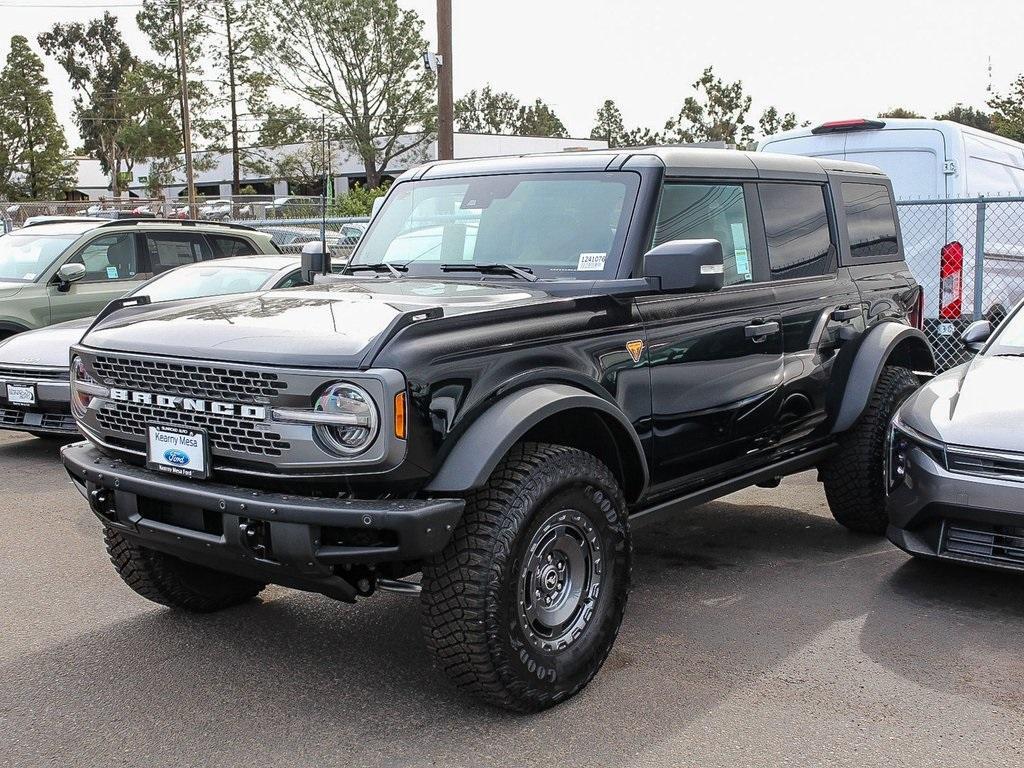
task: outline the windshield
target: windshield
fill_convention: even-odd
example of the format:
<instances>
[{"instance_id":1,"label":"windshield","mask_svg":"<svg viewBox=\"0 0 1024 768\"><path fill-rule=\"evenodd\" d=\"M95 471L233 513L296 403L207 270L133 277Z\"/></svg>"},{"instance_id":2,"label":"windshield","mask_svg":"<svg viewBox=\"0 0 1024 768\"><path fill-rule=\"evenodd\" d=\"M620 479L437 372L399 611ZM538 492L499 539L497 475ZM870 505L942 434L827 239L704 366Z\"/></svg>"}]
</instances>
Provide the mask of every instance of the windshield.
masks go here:
<instances>
[{"instance_id":1,"label":"windshield","mask_svg":"<svg viewBox=\"0 0 1024 768\"><path fill-rule=\"evenodd\" d=\"M147 295L153 303L165 301L250 292L260 290L269 278L274 274L273 270L264 269L205 265L185 267L169 271L153 279L136 290L132 295Z\"/></svg>"},{"instance_id":2,"label":"windshield","mask_svg":"<svg viewBox=\"0 0 1024 768\"><path fill-rule=\"evenodd\" d=\"M986 355L1024 355L1024 302L1014 312L999 325L992 343L986 351Z\"/></svg>"},{"instance_id":3,"label":"windshield","mask_svg":"<svg viewBox=\"0 0 1024 768\"><path fill-rule=\"evenodd\" d=\"M389 264L408 267L408 274L441 274L442 267L507 264L530 270L539 277L590 279L614 277L639 183L639 175L623 172L578 172L522 174L407 182L396 185L357 248L352 264Z\"/></svg>"},{"instance_id":4,"label":"windshield","mask_svg":"<svg viewBox=\"0 0 1024 768\"><path fill-rule=\"evenodd\" d=\"M77 239L78 235L61 236L13 233L0 236L0 280L23 282L33 282Z\"/></svg>"}]
</instances>

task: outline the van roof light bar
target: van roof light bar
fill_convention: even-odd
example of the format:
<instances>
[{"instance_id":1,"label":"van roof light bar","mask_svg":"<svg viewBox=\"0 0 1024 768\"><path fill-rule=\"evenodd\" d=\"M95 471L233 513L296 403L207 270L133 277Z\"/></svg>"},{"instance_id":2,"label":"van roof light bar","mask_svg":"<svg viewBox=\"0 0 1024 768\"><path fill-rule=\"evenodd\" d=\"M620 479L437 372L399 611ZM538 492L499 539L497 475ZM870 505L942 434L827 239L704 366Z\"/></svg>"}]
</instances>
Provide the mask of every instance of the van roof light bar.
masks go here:
<instances>
[{"instance_id":1,"label":"van roof light bar","mask_svg":"<svg viewBox=\"0 0 1024 768\"><path fill-rule=\"evenodd\" d=\"M878 130L884 128L886 124L884 121L878 120L859 118L854 119L849 119L825 122L812 129L811 133L815 135L833 133L837 133L870 130Z\"/></svg>"}]
</instances>

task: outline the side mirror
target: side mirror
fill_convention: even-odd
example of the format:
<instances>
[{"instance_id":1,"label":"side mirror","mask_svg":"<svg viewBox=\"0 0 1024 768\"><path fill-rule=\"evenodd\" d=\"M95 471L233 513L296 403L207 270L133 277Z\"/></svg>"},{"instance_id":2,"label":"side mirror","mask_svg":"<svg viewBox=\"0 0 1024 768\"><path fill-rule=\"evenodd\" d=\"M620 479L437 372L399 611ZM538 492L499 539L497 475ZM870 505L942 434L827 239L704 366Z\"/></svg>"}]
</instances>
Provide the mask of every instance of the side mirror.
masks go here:
<instances>
[{"instance_id":1,"label":"side mirror","mask_svg":"<svg viewBox=\"0 0 1024 768\"><path fill-rule=\"evenodd\" d=\"M992 333L992 323L988 320L979 320L970 324L961 335L961 340L967 349L973 352L979 352L990 337Z\"/></svg>"},{"instance_id":2,"label":"side mirror","mask_svg":"<svg viewBox=\"0 0 1024 768\"><path fill-rule=\"evenodd\" d=\"M301 278L304 283L312 285L316 274L327 274L330 270L330 253L324 251L320 239L303 245L301 254L300 267Z\"/></svg>"},{"instance_id":3,"label":"side mirror","mask_svg":"<svg viewBox=\"0 0 1024 768\"><path fill-rule=\"evenodd\" d=\"M376 216L383 204L384 200L384 196L381 196L374 199L372 203L371 212L370 216L371 220L376 217Z\"/></svg>"},{"instance_id":4,"label":"side mirror","mask_svg":"<svg viewBox=\"0 0 1024 768\"><path fill-rule=\"evenodd\" d=\"M56 274L59 290L66 291L70 288L71 283L81 280L86 276L86 268L83 264L73 263L68 263L61 266L58 270Z\"/></svg>"},{"instance_id":5,"label":"side mirror","mask_svg":"<svg viewBox=\"0 0 1024 768\"><path fill-rule=\"evenodd\" d=\"M713 239L670 241L654 248L646 253L644 259L644 275L648 278L658 278L661 291L678 292L712 292L720 290L724 283L724 259L721 241Z\"/></svg>"}]
</instances>

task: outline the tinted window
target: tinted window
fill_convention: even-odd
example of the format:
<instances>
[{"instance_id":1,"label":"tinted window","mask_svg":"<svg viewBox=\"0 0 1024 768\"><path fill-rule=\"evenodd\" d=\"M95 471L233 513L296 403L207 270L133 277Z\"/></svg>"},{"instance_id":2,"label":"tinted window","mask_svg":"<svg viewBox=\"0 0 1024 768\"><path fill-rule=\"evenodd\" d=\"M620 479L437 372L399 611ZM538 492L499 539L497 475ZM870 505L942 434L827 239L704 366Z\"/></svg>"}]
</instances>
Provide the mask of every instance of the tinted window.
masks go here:
<instances>
[{"instance_id":1,"label":"tinted window","mask_svg":"<svg viewBox=\"0 0 1024 768\"><path fill-rule=\"evenodd\" d=\"M759 190L767 240L771 275L774 280L825 275L835 271L835 250L832 244L824 187L811 184L760 184Z\"/></svg>"},{"instance_id":2,"label":"tinted window","mask_svg":"<svg viewBox=\"0 0 1024 768\"><path fill-rule=\"evenodd\" d=\"M842 183L842 191L849 235L852 258L872 258L898 255L897 231L894 211L887 188L883 185L859 183Z\"/></svg>"},{"instance_id":3,"label":"tinted window","mask_svg":"<svg viewBox=\"0 0 1024 768\"><path fill-rule=\"evenodd\" d=\"M135 278L139 271L138 267L134 233L124 233L96 238L89 242L80 252L66 262L82 264L86 267L86 281L97 282Z\"/></svg>"},{"instance_id":4,"label":"tinted window","mask_svg":"<svg viewBox=\"0 0 1024 768\"><path fill-rule=\"evenodd\" d=\"M252 255L256 253L252 245L246 240L236 237L216 235L207 235L207 239L213 251L214 258L230 257L235 256Z\"/></svg>"},{"instance_id":5,"label":"tinted window","mask_svg":"<svg viewBox=\"0 0 1024 768\"><path fill-rule=\"evenodd\" d=\"M196 262L210 257L202 237L194 235L178 233L151 233L145 235L147 252L150 260L150 271L154 274L159 274L175 267Z\"/></svg>"},{"instance_id":6,"label":"tinted window","mask_svg":"<svg viewBox=\"0 0 1024 768\"><path fill-rule=\"evenodd\" d=\"M752 265L749 247L750 239L743 188L739 185L667 184L663 192L654 239L655 246L674 240L699 239L717 239L722 243L725 266L724 284L729 285L752 280Z\"/></svg>"}]
</instances>

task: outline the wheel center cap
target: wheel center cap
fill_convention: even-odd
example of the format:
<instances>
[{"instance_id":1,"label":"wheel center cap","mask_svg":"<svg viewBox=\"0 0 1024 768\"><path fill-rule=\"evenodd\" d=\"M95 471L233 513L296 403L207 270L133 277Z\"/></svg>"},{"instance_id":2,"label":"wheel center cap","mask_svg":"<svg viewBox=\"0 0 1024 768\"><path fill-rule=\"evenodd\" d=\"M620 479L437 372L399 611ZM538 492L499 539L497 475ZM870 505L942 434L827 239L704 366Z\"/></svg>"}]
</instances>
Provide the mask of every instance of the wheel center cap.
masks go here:
<instances>
[{"instance_id":1,"label":"wheel center cap","mask_svg":"<svg viewBox=\"0 0 1024 768\"><path fill-rule=\"evenodd\" d=\"M557 570L551 566L544 567L541 577L541 582L545 590L554 590L557 586L559 580Z\"/></svg>"}]
</instances>

